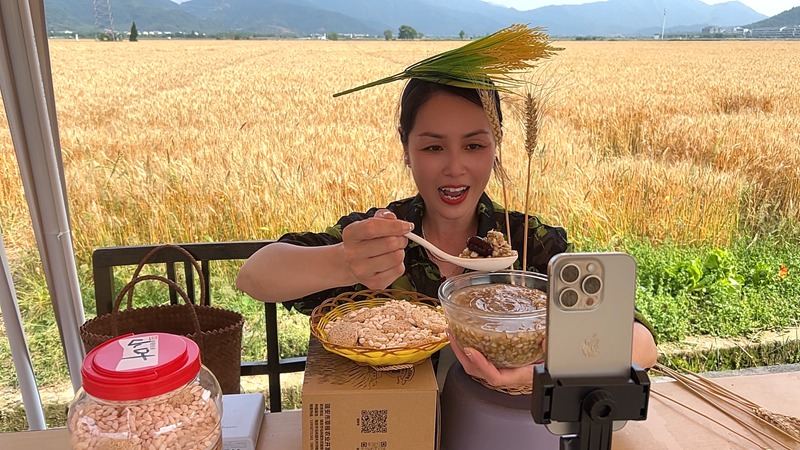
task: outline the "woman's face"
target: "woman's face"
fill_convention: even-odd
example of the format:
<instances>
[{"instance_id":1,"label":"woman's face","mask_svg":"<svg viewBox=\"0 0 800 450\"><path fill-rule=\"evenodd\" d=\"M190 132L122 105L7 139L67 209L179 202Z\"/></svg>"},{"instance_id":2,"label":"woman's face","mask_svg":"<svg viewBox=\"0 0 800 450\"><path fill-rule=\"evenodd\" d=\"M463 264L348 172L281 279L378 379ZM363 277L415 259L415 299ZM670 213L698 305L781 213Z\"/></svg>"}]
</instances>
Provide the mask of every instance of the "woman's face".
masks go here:
<instances>
[{"instance_id":1,"label":"woman's face","mask_svg":"<svg viewBox=\"0 0 800 450\"><path fill-rule=\"evenodd\" d=\"M481 107L461 97L443 92L437 92L421 106L417 113L413 128L408 132L408 143L405 150L415 182L425 202L427 214L434 213L445 219L452 220L474 214L477 203L487 185L491 175L495 158L496 145L488 119Z\"/></svg>"}]
</instances>

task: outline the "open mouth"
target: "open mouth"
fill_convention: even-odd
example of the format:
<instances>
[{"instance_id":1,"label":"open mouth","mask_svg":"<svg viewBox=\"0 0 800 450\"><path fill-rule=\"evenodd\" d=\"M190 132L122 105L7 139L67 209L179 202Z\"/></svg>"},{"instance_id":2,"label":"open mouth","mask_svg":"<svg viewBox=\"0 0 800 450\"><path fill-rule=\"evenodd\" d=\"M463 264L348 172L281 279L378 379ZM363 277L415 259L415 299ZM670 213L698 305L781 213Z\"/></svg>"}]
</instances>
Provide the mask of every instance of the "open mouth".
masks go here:
<instances>
[{"instance_id":1,"label":"open mouth","mask_svg":"<svg viewBox=\"0 0 800 450\"><path fill-rule=\"evenodd\" d=\"M455 204L459 203L465 199L469 188L468 186L462 186L458 187L442 187L438 189L440 196L446 203Z\"/></svg>"}]
</instances>

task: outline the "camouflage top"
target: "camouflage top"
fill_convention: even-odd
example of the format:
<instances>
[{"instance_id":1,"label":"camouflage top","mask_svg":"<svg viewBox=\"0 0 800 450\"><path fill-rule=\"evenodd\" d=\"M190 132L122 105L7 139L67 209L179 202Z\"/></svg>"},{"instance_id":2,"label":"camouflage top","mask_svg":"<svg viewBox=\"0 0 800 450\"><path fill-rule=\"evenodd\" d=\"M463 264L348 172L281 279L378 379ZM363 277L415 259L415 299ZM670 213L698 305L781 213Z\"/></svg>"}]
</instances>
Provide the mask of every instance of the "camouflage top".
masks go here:
<instances>
[{"instance_id":1,"label":"camouflage top","mask_svg":"<svg viewBox=\"0 0 800 450\"><path fill-rule=\"evenodd\" d=\"M404 275L393 282L389 288L418 292L437 299L439 285L444 281L438 267L429 257L424 248L409 240L404 262L406 270ZM567 241L566 233L563 228L544 225L535 216L529 216L528 251L526 269L535 272L546 273L547 265L552 256L570 250L571 246ZM373 217L379 208L373 208L365 213L355 213L342 217L335 226L329 227L324 233L290 233L281 237L278 241L305 246L320 246L336 244L342 242L342 230L351 223ZM506 233L504 208L483 194L478 204L478 235L484 237L493 229ZM422 197L418 196L390 203L386 208L399 218L415 224L414 232L419 234L425 209ZM362 284L331 289L312 294L300 299L283 303L288 308L292 307L305 314L310 314L312 310L326 299L344 292L366 289ZM524 235L524 213L509 211L512 246L521 257ZM519 258L514 265L514 269L521 269L521 262Z\"/></svg>"}]
</instances>

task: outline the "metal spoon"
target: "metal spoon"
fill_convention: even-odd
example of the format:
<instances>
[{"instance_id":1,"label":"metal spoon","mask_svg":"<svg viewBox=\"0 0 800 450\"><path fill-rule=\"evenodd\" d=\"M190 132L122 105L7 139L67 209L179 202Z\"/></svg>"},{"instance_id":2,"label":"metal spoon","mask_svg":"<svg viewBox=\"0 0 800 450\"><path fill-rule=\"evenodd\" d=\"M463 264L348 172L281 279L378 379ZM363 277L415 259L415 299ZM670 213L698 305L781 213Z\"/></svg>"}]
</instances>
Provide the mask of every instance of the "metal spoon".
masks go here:
<instances>
[{"instance_id":1,"label":"metal spoon","mask_svg":"<svg viewBox=\"0 0 800 450\"><path fill-rule=\"evenodd\" d=\"M481 271L492 271L506 269L511 267L518 257L517 253L511 256L501 257L471 258L466 258L454 256L446 253L416 234L410 232L404 235L409 239L419 244L438 257L452 263L464 268Z\"/></svg>"}]
</instances>

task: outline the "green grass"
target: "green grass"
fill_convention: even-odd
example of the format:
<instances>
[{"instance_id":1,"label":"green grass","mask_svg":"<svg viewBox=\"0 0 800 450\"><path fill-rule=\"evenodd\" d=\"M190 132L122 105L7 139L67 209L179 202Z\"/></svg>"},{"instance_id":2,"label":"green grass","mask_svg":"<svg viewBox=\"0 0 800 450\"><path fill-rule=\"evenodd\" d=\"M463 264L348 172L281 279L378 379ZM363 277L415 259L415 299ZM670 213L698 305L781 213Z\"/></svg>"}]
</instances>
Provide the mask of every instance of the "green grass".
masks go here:
<instances>
[{"instance_id":1,"label":"green grass","mask_svg":"<svg viewBox=\"0 0 800 450\"><path fill-rule=\"evenodd\" d=\"M587 251L618 250L631 254L637 262L637 307L653 324L660 342L679 342L689 336L707 335L717 337L752 336L762 331L797 326L800 322L800 257L797 240L783 239L765 239L746 242L743 238L726 249L684 246L673 243L651 243L645 240L622 240L606 245L579 243L578 250Z\"/></svg>"},{"instance_id":2,"label":"green grass","mask_svg":"<svg viewBox=\"0 0 800 450\"><path fill-rule=\"evenodd\" d=\"M638 267L637 306L654 325L660 344L681 344L699 337L714 338L738 337L753 340L746 345L718 346L703 350L674 350L659 356L662 363L698 371L734 369L764 365L800 362L800 347L797 341L758 343L757 336L761 332L799 326L800 320L800 255L796 239L763 238L736 242L728 248L704 248L626 239L603 245L577 241L575 250L586 251L617 250L628 252L636 259ZM41 388L63 387L69 380L57 329L43 275L38 268L36 255L30 255L13 267L18 298L38 383ZM266 355L266 346L263 305L233 288L237 264L212 269L212 304L240 312L246 320L243 336L243 360L263 360ZM279 307L280 357L303 355L307 352L308 317ZM166 287L152 282L137 285L134 304L138 307L166 303ZM94 298L89 263L79 263L78 270L87 318L94 317ZM18 406L9 407L0 401L0 430L24 429L24 411ZM15 392L18 387L13 365L0 366L0 392ZM64 405L47 405L48 424L64 424ZM299 386L283 386L287 396L284 402L287 408L299 407ZM0 358L11 360L7 339L0 339ZM117 281L119 289L128 279L131 272L121 272Z\"/></svg>"},{"instance_id":3,"label":"green grass","mask_svg":"<svg viewBox=\"0 0 800 450\"><path fill-rule=\"evenodd\" d=\"M43 275L36 267L34 254L30 256L29 262L17 267L14 273L18 299L37 380L40 387L58 387L68 381L68 373L61 346L59 334ZM263 304L234 289L234 280L237 267L234 263L212 269L212 305L240 312L246 318L243 333L243 361L266 360L266 343L264 309ZM280 354L282 358L306 354L309 332L307 316L278 307L278 330L280 338ZM147 281L136 285L134 292L134 307L168 304L167 287L157 282ZM95 316L94 294L90 267L86 264L78 264L78 273L87 320ZM0 388L17 388L17 379L13 366L3 365L0 369ZM121 270L115 280L118 292L130 278L131 271ZM0 339L0 358L10 360L10 350L7 339Z\"/></svg>"}]
</instances>

